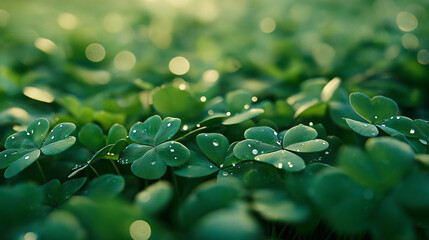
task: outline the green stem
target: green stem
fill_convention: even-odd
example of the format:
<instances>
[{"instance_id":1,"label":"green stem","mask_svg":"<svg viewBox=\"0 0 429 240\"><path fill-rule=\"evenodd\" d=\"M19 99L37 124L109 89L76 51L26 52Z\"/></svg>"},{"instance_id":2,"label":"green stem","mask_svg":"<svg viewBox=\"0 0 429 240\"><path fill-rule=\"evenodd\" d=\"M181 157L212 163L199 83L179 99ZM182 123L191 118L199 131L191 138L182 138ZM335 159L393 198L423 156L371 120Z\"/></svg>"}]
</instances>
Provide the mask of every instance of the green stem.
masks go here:
<instances>
[{"instance_id":1,"label":"green stem","mask_svg":"<svg viewBox=\"0 0 429 240\"><path fill-rule=\"evenodd\" d=\"M177 193L177 196L180 202L180 193L178 184L177 180L176 175L175 175L173 170L171 170L171 175L174 186Z\"/></svg>"},{"instance_id":2,"label":"green stem","mask_svg":"<svg viewBox=\"0 0 429 240\"><path fill-rule=\"evenodd\" d=\"M285 224L280 231L278 237L279 235L280 240L282 237L282 236L284 233L287 227L287 225Z\"/></svg>"},{"instance_id":3,"label":"green stem","mask_svg":"<svg viewBox=\"0 0 429 240\"><path fill-rule=\"evenodd\" d=\"M92 165L88 165L94 172L98 178L99 174L98 173Z\"/></svg>"},{"instance_id":4,"label":"green stem","mask_svg":"<svg viewBox=\"0 0 429 240\"><path fill-rule=\"evenodd\" d=\"M42 178L43 182L46 183L47 181L47 179L41 166L39 161L37 160L36 159L36 163Z\"/></svg>"},{"instance_id":5,"label":"green stem","mask_svg":"<svg viewBox=\"0 0 429 240\"><path fill-rule=\"evenodd\" d=\"M112 162L114 161L110 159L110 161L114 168L116 173L117 173L117 175L121 176L121 174L118 168L114 162Z\"/></svg>"}]
</instances>

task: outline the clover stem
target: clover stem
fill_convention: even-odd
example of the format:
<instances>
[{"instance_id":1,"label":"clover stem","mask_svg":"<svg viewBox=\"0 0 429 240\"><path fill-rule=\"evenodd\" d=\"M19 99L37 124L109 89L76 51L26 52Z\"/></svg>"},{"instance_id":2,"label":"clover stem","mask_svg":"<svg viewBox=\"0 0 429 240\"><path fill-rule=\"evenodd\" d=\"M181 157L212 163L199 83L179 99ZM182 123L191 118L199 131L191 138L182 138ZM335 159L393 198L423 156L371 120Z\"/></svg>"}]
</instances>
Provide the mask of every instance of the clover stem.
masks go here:
<instances>
[{"instance_id":1,"label":"clover stem","mask_svg":"<svg viewBox=\"0 0 429 240\"><path fill-rule=\"evenodd\" d=\"M174 186L177 193L178 199L180 199L180 193L178 184L176 176L174 173L174 171L171 171L171 174Z\"/></svg>"},{"instance_id":2,"label":"clover stem","mask_svg":"<svg viewBox=\"0 0 429 240\"><path fill-rule=\"evenodd\" d=\"M285 231L288 225L286 224L284 224L284 225L280 231L278 236L280 237L278 238L281 238Z\"/></svg>"},{"instance_id":3,"label":"clover stem","mask_svg":"<svg viewBox=\"0 0 429 240\"><path fill-rule=\"evenodd\" d=\"M93 170L97 177L99 176L99 174L95 169L93 166L89 165L89 167Z\"/></svg>"},{"instance_id":4,"label":"clover stem","mask_svg":"<svg viewBox=\"0 0 429 240\"><path fill-rule=\"evenodd\" d=\"M114 163L112 159L110 159L110 161L114 168L116 173L117 173L117 175L121 176L121 174L118 168L115 163Z\"/></svg>"},{"instance_id":5,"label":"clover stem","mask_svg":"<svg viewBox=\"0 0 429 240\"><path fill-rule=\"evenodd\" d=\"M39 160L36 160L36 163L41 176L44 183L48 182L47 181L47 179L41 166Z\"/></svg>"}]
</instances>

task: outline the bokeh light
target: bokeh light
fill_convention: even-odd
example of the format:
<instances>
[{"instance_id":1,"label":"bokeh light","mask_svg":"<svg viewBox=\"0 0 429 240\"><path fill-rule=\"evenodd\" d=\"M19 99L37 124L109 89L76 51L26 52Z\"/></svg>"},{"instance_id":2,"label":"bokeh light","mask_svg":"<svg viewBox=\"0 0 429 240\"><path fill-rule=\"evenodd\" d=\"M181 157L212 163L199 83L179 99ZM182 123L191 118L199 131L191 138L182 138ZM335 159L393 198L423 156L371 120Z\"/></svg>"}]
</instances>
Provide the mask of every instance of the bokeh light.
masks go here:
<instances>
[{"instance_id":1,"label":"bokeh light","mask_svg":"<svg viewBox=\"0 0 429 240\"><path fill-rule=\"evenodd\" d=\"M93 62L98 62L102 61L105 57L106 53L104 47L100 44L96 43L92 43L88 45L85 51L85 54L88 59Z\"/></svg>"},{"instance_id":2,"label":"bokeh light","mask_svg":"<svg viewBox=\"0 0 429 240\"><path fill-rule=\"evenodd\" d=\"M150 238L151 234L151 228L149 224L145 221L141 220L136 220L138 221L133 222L130 227L130 235L133 240L146 240Z\"/></svg>"},{"instance_id":3,"label":"bokeh light","mask_svg":"<svg viewBox=\"0 0 429 240\"><path fill-rule=\"evenodd\" d=\"M419 41L417 37L413 34L409 33L407 33L403 35L401 39L401 42L404 48L409 49L417 49L419 46Z\"/></svg>"},{"instance_id":4,"label":"bokeh light","mask_svg":"<svg viewBox=\"0 0 429 240\"><path fill-rule=\"evenodd\" d=\"M77 17L74 15L70 13L62 13L58 16L57 21L58 25L62 28L67 30L71 30L75 29L78 25L79 21Z\"/></svg>"},{"instance_id":5,"label":"bokeh light","mask_svg":"<svg viewBox=\"0 0 429 240\"><path fill-rule=\"evenodd\" d=\"M424 65L428 65L429 63L429 51L426 49L422 49L418 51L417 55L417 59L420 64Z\"/></svg>"},{"instance_id":6,"label":"bokeh light","mask_svg":"<svg viewBox=\"0 0 429 240\"><path fill-rule=\"evenodd\" d=\"M418 20L417 19L412 13L405 11L403 11L398 14L396 18L397 24L400 30L404 31L405 32L409 32L413 31L417 28L418 24Z\"/></svg>"},{"instance_id":7,"label":"bokeh light","mask_svg":"<svg viewBox=\"0 0 429 240\"><path fill-rule=\"evenodd\" d=\"M272 33L276 28L276 22L271 18L265 18L261 20L260 24L260 28L262 32L267 33Z\"/></svg>"},{"instance_id":8,"label":"bokeh light","mask_svg":"<svg viewBox=\"0 0 429 240\"><path fill-rule=\"evenodd\" d=\"M42 51L49 54L53 54L57 53L57 46L52 40L45 38L37 38L34 44L36 48L37 48Z\"/></svg>"},{"instance_id":9,"label":"bokeh light","mask_svg":"<svg viewBox=\"0 0 429 240\"><path fill-rule=\"evenodd\" d=\"M126 71L130 70L135 66L136 62L136 58L134 54L129 51L120 51L114 58L114 64L115 68L119 70Z\"/></svg>"},{"instance_id":10,"label":"bokeh light","mask_svg":"<svg viewBox=\"0 0 429 240\"><path fill-rule=\"evenodd\" d=\"M178 75L182 75L186 74L189 70L190 69L190 65L189 61L185 58L181 56L177 56L179 57L175 57L169 61L169 69L173 74Z\"/></svg>"}]
</instances>

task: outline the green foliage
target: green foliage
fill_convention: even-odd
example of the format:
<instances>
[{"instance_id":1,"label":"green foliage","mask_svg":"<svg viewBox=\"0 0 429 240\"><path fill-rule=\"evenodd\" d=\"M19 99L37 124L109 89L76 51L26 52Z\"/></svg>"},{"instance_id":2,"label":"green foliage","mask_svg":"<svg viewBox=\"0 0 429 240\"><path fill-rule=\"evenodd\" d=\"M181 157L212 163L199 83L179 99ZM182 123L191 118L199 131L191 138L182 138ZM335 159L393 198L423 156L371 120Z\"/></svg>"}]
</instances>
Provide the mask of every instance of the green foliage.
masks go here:
<instances>
[{"instance_id":1,"label":"green foliage","mask_svg":"<svg viewBox=\"0 0 429 240\"><path fill-rule=\"evenodd\" d=\"M49 129L49 124L48 120L42 118L36 120L29 124L26 131L21 131L10 136L6 139L5 146L6 149L0 153L0 169L7 168L4 175L7 179L13 177L22 171L38 159L41 153L48 155L54 155L62 152L68 149L75 143L76 139L74 136L69 136L76 128L74 124L70 123L62 123L53 128L47 137L46 136Z\"/></svg>"},{"instance_id":2,"label":"green foliage","mask_svg":"<svg viewBox=\"0 0 429 240\"><path fill-rule=\"evenodd\" d=\"M429 239L429 100L428 1L315 1L250 0L246 1L181 0L155 1L73 1L72 5L62 1L22 1L2 1L0 9L0 238L7 240L63 239L67 240L168 239L411 239Z\"/></svg>"}]
</instances>

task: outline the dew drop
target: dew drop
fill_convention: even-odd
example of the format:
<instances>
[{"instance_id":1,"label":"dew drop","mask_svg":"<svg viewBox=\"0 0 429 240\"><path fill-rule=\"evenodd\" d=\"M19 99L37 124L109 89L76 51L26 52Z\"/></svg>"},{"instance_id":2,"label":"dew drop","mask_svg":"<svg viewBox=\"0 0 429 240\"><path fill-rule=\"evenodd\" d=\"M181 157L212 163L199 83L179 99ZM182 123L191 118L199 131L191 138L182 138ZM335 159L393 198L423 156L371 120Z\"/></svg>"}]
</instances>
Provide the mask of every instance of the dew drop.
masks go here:
<instances>
[{"instance_id":1,"label":"dew drop","mask_svg":"<svg viewBox=\"0 0 429 240\"><path fill-rule=\"evenodd\" d=\"M231 112L227 112L226 115L229 116L231 115Z\"/></svg>"},{"instance_id":2,"label":"dew drop","mask_svg":"<svg viewBox=\"0 0 429 240\"><path fill-rule=\"evenodd\" d=\"M426 145L429 143L427 141L423 139L419 139L419 140L422 144Z\"/></svg>"},{"instance_id":3,"label":"dew drop","mask_svg":"<svg viewBox=\"0 0 429 240\"><path fill-rule=\"evenodd\" d=\"M51 139L54 139L55 136L52 136Z\"/></svg>"},{"instance_id":4,"label":"dew drop","mask_svg":"<svg viewBox=\"0 0 429 240\"><path fill-rule=\"evenodd\" d=\"M196 127L198 128L202 125L199 124L197 124Z\"/></svg>"},{"instance_id":5,"label":"dew drop","mask_svg":"<svg viewBox=\"0 0 429 240\"><path fill-rule=\"evenodd\" d=\"M4 157L7 157L7 154L5 154Z\"/></svg>"},{"instance_id":6,"label":"dew drop","mask_svg":"<svg viewBox=\"0 0 429 240\"><path fill-rule=\"evenodd\" d=\"M174 152L175 151L172 147L170 150L170 152Z\"/></svg>"},{"instance_id":7,"label":"dew drop","mask_svg":"<svg viewBox=\"0 0 429 240\"><path fill-rule=\"evenodd\" d=\"M277 167L281 169L283 166L283 164L282 163L278 163Z\"/></svg>"},{"instance_id":8,"label":"dew drop","mask_svg":"<svg viewBox=\"0 0 429 240\"><path fill-rule=\"evenodd\" d=\"M379 118L377 117L379 116L374 116L375 119Z\"/></svg>"},{"instance_id":9,"label":"dew drop","mask_svg":"<svg viewBox=\"0 0 429 240\"><path fill-rule=\"evenodd\" d=\"M328 155L329 153L329 151L325 151L325 154Z\"/></svg>"},{"instance_id":10,"label":"dew drop","mask_svg":"<svg viewBox=\"0 0 429 240\"><path fill-rule=\"evenodd\" d=\"M27 132L26 134L29 136L31 134Z\"/></svg>"},{"instance_id":11,"label":"dew drop","mask_svg":"<svg viewBox=\"0 0 429 240\"><path fill-rule=\"evenodd\" d=\"M177 157L174 157L175 160L177 160Z\"/></svg>"},{"instance_id":12,"label":"dew drop","mask_svg":"<svg viewBox=\"0 0 429 240\"><path fill-rule=\"evenodd\" d=\"M58 127L62 128L64 126L62 124Z\"/></svg>"},{"instance_id":13,"label":"dew drop","mask_svg":"<svg viewBox=\"0 0 429 240\"><path fill-rule=\"evenodd\" d=\"M26 156L25 157L26 160L30 158L29 157L28 155Z\"/></svg>"},{"instance_id":14,"label":"dew drop","mask_svg":"<svg viewBox=\"0 0 429 240\"><path fill-rule=\"evenodd\" d=\"M151 165L156 165L156 164L155 160L154 162L151 162Z\"/></svg>"},{"instance_id":15,"label":"dew drop","mask_svg":"<svg viewBox=\"0 0 429 240\"><path fill-rule=\"evenodd\" d=\"M171 125L171 123L169 123L168 122L167 127L170 127Z\"/></svg>"},{"instance_id":16,"label":"dew drop","mask_svg":"<svg viewBox=\"0 0 429 240\"><path fill-rule=\"evenodd\" d=\"M257 149L253 149L252 152L252 154L256 155L257 153L258 155L258 150Z\"/></svg>"},{"instance_id":17,"label":"dew drop","mask_svg":"<svg viewBox=\"0 0 429 240\"><path fill-rule=\"evenodd\" d=\"M16 136L12 136L11 139L14 139L15 137Z\"/></svg>"},{"instance_id":18,"label":"dew drop","mask_svg":"<svg viewBox=\"0 0 429 240\"><path fill-rule=\"evenodd\" d=\"M297 152L300 152L300 149L296 149Z\"/></svg>"},{"instance_id":19,"label":"dew drop","mask_svg":"<svg viewBox=\"0 0 429 240\"><path fill-rule=\"evenodd\" d=\"M42 122L38 122L38 125L42 124L40 123Z\"/></svg>"},{"instance_id":20,"label":"dew drop","mask_svg":"<svg viewBox=\"0 0 429 240\"><path fill-rule=\"evenodd\" d=\"M218 140L215 140L212 142L213 146L218 147L219 146L219 142L216 141Z\"/></svg>"},{"instance_id":21,"label":"dew drop","mask_svg":"<svg viewBox=\"0 0 429 240\"><path fill-rule=\"evenodd\" d=\"M395 118L399 120L401 118L399 116Z\"/></svg>"},{"instance_id":22,"label":"dew drop","mask_svg":"<svg viewBox=\"0 0 429 240\"><path fill-rule=\"evenodd\" d=\"M221 169L224 165L225 164L220 164L219 168L220 167Z\"/></svg>"},{"instance_id":23,"label":"dew drop","mask_svg":"<svg viewBox=\"0 0 429 240\"><path fill-rule=\"evenodd\" d=\"M369 125L365 124L363 125L366 127Z\"/></svg>"},{"instance_id":24,"label":"dew drop","mask_svg":"<svg viewBox=\"0 0 429 240\"><path fill-rule=\"evenodd\" d=\"M211 166L210 164L209 168L213 168L212 164Z\"/></svg>"},{"instance_id":25,"label":"dew drop","mask_svg":"<svg viewBox=\"0 0 429 240\"><path fill-rule=\"evenodd\" d=\"M131 131L134 133L135 133L138 131L136 130Z\"/></svg>"},{"instance_id":26,"label":"dew drop","mask_svg":"<svg viewBox=\"0 0 429 240\"><path fill-rule=\"evenodd\" d=\"M231 165L234 167L237 165L235 163Z\"/></svg>"},{"instance_id":27,"label":"dew drop","mask_svg":"<svg viewBox=\"0 0 429 240\"><path fill-rule=\"evenodd\" d=\"M326 142L323 142L324 145L326 145Z\"/></svg>"},{"instance_id":28,"label":"dew drop","mask_svg":"<svg viewBox=\"0 0 429 240\"><path fill-rule=\"evenodd\" d=\"M278 133L274 131L274 135L277 136L278 134Z\"/></svg>"},{"instance_id":29,"label":"dew drop","mask_svg":"<svg viewBox=\"0 0 429 240\"><path fill-rule=\"evenodd\" d=\"M412 128L410 131L410 134L414 134L415 132L414 128L413 130Z\"/></svg>"},{"instance_id":30,"label":"dew drop","mask_svg":"<svg viewBox=\"0 0 429 240\"><path fill-rule=\"evenodd\" d=\"M248 147L251 147L250 143L249 145L248 143Z\"/></svg>"},{"instance_id":31,"label":"dew drop","mask_svg":"<svg viewBox=\"0 0 429 240\"><path fill-rule=\"evenodd\" d=\"M226 177L227 175L228 177L228 173L227 172L223 172L222 175Z\"/></svg>"},{"instance_id":32,"label":"dew drop","mask_svg":"<svg viewBox=\"0 0 429 240\"><path fill-rule=\"evenodd\" d=\"M309 122L309 126L313 126L314 125L313 122Z\"/></svg>"}]
</instances>

